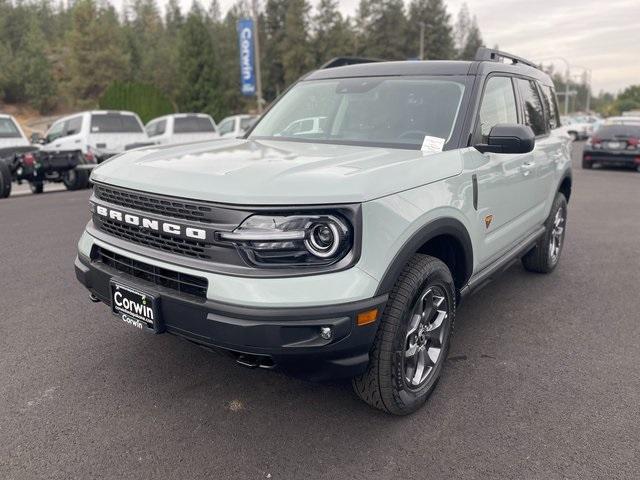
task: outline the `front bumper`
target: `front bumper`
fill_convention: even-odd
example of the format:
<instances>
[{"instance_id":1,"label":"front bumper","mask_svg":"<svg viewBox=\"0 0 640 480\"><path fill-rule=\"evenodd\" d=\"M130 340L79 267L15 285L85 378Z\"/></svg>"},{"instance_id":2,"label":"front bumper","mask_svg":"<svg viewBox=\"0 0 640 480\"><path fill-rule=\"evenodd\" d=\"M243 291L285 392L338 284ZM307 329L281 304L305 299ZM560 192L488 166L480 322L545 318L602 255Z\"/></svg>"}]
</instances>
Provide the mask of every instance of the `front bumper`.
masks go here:
<instances>
[{"instance_id":1,"label":"front bumper","mask_svg":"<svg viewBox=\"0 0 640 480\"><path fill-rule=\"evenodd\" d=\"M387 299L387 295L365 300L329 306L268 308L232 305L182 294L135 277L130 276L80 254L75 261L76 277L96 298L111 306L110 281L115 278L160 298L161 329L207 346L222 349L233 354L240 363L253 366L274 367L294 375L315 380L352 377L365 371L369 360L369 352L377 330L379 319ZM356 326L356 314L378 308L378 317L375 322L364 326ZM324 340L320 334L321 327L332 327L332 339Z\"/></svg>"}]
</instances>

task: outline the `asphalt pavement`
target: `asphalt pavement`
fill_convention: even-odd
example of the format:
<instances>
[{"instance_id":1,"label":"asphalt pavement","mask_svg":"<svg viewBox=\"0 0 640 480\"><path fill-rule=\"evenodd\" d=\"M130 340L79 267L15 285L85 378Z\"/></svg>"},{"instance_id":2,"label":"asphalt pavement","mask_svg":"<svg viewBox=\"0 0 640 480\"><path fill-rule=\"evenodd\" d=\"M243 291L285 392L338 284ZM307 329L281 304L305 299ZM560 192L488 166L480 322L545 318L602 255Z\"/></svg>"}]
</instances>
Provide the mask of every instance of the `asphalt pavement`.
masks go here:
<instances>
[{"instance_id":1,"label":"asphalt pavement","mask_svg":"<svg viewBox=\"0 0 640 480\"><path fill-rule=\"evenodd\" d=\"M0 202L0 478L5 479L407 479L637 479L640 473L640 173L621 170L583 171L576 162L565 246L558 270L547 276L528 273L518 264L467 301L459 310L456 332L443 378L424 409L409 417L395 418L372 409L355 397L348 383L316 384L289 378L280 373L242 368L222 354L210 352L174 336L145 334L114 319L105 305L91 303L85 290L75 279L73 265L77 240L88 218L88 191L17 196Z\"/></svg>"}]
</instances>

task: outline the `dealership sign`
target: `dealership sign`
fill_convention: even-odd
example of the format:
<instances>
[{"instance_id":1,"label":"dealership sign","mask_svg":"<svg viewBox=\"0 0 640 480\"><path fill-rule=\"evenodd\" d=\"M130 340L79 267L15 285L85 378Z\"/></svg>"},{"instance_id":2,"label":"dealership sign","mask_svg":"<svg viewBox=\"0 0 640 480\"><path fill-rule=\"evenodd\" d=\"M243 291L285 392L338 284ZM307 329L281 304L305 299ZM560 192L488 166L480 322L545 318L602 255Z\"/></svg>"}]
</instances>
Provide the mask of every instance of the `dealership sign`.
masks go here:
<instances>
[{"instance_id":1,"label":"dealership sign","mask_svg":"<svg viewBox=\"0 0 640 480\"><path fill-rule=\"evenodd\" d=\"M254 23L252 19L242 19L238 21L238 37L240 57L241 90L243 95L252 96L256 94L256 83L254 49Z\"/></svg>"}]
</instances>

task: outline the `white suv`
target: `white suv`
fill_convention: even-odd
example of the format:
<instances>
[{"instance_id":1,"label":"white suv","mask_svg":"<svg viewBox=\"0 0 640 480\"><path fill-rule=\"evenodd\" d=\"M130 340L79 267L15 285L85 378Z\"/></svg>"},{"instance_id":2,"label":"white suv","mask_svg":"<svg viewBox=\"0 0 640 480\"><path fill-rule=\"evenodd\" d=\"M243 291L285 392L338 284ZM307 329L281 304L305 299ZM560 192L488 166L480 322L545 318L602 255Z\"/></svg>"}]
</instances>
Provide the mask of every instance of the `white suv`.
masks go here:
<instances>
[{"instance_id":1,"label":"white suv","mask_svg":"<svg viewBox=\"0 0 640 480\"><path fill-rule=\"evenodd\" d=\"M475 61L376 62L317 70L297 82L262 117L245 138L139 150L121 156L94 169L90 220L79 242L75 273L95 301L105 302L120 320L140 331L169 332L231 353L243 365L281 370L309 378L351 377L357 395L373 406L394 414L408 414L423 405L443 371L459 302L518 259L532 272L550 273L557 265L562 251L571 186L570 140L554 132L559 120L552 79L527 61L495 50L480 49ZM322 117L319 129L287 131L294 121Z\"/></svg>"}]
</instances>

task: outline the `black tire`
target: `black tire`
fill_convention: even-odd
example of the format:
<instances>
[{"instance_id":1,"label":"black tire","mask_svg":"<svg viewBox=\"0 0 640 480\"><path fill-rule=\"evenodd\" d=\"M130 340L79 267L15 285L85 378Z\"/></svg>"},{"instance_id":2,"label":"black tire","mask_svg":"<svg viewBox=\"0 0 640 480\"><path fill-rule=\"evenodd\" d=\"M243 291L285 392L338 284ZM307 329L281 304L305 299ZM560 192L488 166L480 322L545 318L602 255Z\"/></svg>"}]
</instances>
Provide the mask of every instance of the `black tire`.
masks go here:
<instances>
[{"instance_id":1,"label":"black tire","mask_svg":"<svg viewBox=\"0 0 640 480\"><path fill-rule=\"evenodd\" d=\"M12 186L12 177L11 172L8 165L0 158L0 198L5 198L9 197L11 192Z\"/></svg>"},{"instance_id":2,"label":"black tire","mask_svg":"<svg viewBox=\"0 0 640 480\"><path fill-rule=\"evenodd\" d=\"M29 182L30 188L32 193L35 194L39 194L43 193L44 186L44 182L42 181L35 181L33 182Z\"/></svg>"},{"instance_id":3,"label":"black tire","mask_svg":"<svg viewBox=\"0 0 640 480\"><path fill-rule=\"evenodd\" d=\"M568 132L568 134L572 141L576 142L579 138L577 132Z\"/></svg>"},{"instance_id":4,"label":"black tire","mask_svg":"<svg viewBox=\"0 0 640 480\"><path fill-rule=\"evenodd\" d=\"M593 167L593 162L589 160L587 160L583 158L582 161L582 168L585 169L592 169Z\"/></svg>"},{"instance_id":5,"label":"black tire","mask_svg":"<svg viewBox=\"0 0 640 480\"><path fill-rule=\"evenodd\" d=\"M370 354L370 360L366 373L353 379L353 386L357 395L371 406L396 415L407 415L417 410L424 404L439 380L449 349L449 343L455 318L455 288L450 271L443 262L433 257L417 254L409 261L393 289L381 319ZM410 330L417 333L418 325L414 328L416 316L415 306L426 303L437 316L446 311L435 340L429 339L420 348L416 342L411 346L411 338L415 342L424 340L421 329L420 334L410 335ZM426 372L425 378L412 387L411 378L407 377L407 371L413 372L410 377L418 377L418 364L411 370L410 359L419 357L408 357L410 348L419 348L418 352L424 354L425 359L431 359L432 346L440 346L439 355L428 371L424 366L420 373ZM440 307L435 307L435 298L444 298ZM436 332L436 328L430 332L424 332L426 337ZM425 300L431 290L431 303ZM435 326L439 316L433 320Z\"/></svg>"},{"instance_id":6,"label":"black tire","mask_svg":"<svg viewBox=\"0 0 640 480\"><path fill-rule=\"evenodd\" d=\"M70 191L80 190L86 188L89 182L89 176L87 170L82 170L72 169L74 170L69 170L63 174L62 178L64 186Z\"/></svg>"},{"instance_id":7,"label":"black tire","mask_svg":"<svg viewBox=\"0 0 640 480\"><path fill-rule=\"evenodd\" d=\"M561 193L557 193L552 206L550 214L545 223L545 232L538 241L536 245L526 254L522 258L522 263L526 270L538 273L550 273L556 268L564 245L564 238L566 231L567 209L567 202L565 196ZM560 240L557 253L553 256L551 244L554 233L557 240L557 227L561 227ZM557 226L557 215L561 208L562 223Z\"/></svg>"}]
</instances>

